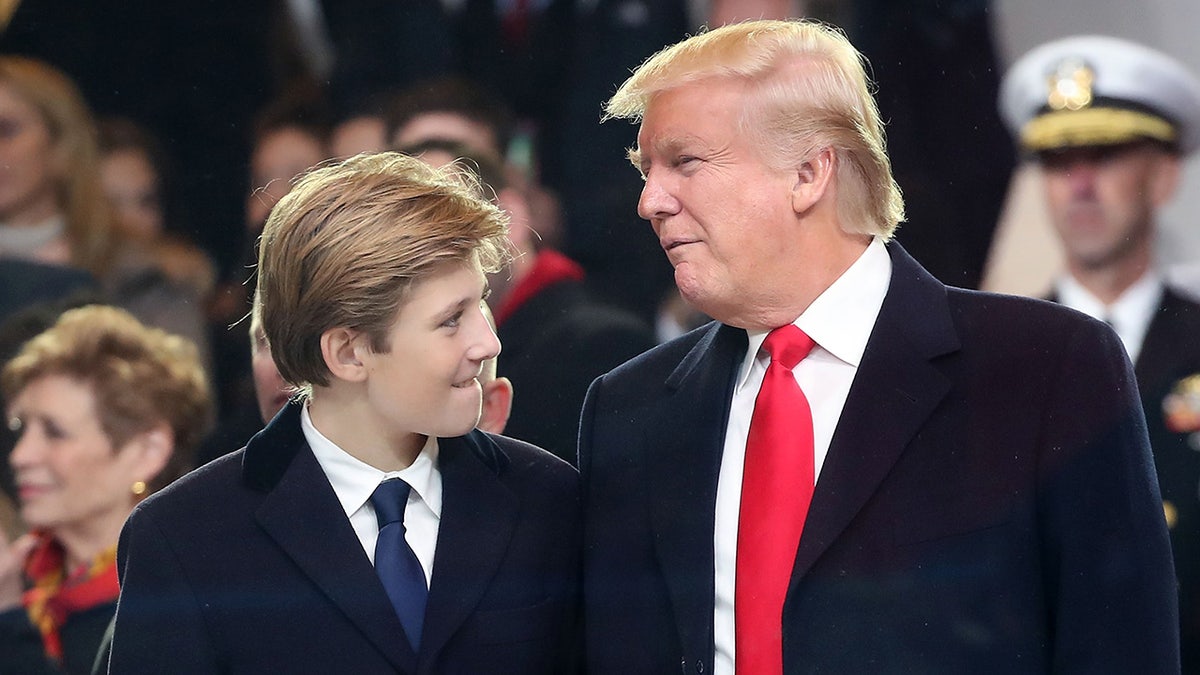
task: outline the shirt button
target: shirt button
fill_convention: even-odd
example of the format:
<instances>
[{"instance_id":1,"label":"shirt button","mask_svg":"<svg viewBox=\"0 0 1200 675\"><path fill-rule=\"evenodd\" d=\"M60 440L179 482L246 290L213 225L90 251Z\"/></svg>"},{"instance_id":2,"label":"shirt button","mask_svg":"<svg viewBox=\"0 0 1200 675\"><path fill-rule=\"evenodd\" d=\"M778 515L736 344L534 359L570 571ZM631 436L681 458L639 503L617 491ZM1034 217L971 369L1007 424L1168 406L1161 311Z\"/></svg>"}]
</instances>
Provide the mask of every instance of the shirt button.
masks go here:
<instances>
[{"instance_id":1,"label":"shirt button","mask_svg":"<svg viewBox=\"0 0 1200 675\"><path fill-rule=\"evenodd\" d=\"M702 660L698 660L696 664L696 671L699 675L704 673L704 665Z\"/></svg>"}]
</instances>

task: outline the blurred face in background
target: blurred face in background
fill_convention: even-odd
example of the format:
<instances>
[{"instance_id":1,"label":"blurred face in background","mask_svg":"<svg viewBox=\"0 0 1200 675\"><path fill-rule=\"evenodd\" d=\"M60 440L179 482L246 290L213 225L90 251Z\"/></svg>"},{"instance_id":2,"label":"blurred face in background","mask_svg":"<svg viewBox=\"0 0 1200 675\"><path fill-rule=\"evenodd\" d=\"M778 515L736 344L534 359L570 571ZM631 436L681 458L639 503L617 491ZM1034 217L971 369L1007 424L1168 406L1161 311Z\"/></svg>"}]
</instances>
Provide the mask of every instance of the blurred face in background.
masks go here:
<instances>
[{"instance_id":1,"label":"blurred face in background","mask_svg":"<svg viewBox=\"0 0 1200 675\"><path fill-rule=\"evenodd\" d=\"M1149 142L1108 146L1069 148L1040 154L1048 206L1052 221L1064 245L1071 266L1084 269L1100 269L1134 255L1148 255L1152 244L1155 212L1171 198L1178 178L1179 162L1176 156Z\"/></svg>"},{"instance_id":2,"label":"blurred face in background","mask_svg":"<svg viewBox=\"0 0 1200 675\"><path fill-rule=\"evenodd\" d=\"M269 422L288 401L292 392L291 387L283 380L273 359L267 339L260 325L252 322L251 340L252 372L258 408L264 422Z\"/></svg>"},{"instance_id":3,"label":"blurred face in background","mask_svg":"<svg viewBox=\"0 0 1200 675\"><path fill-rule=\"evenodd\" d=\"M101 164L101 177L104 190L113 207L117 226L127 234L139 238L153 238L162 232L164 217L162 207L160 180L149 159L142 151L135 149L121 149L113 152L104 157Z\"/></svg>"},{"instance_id":4,"label":"blurred face in background","mask_svg":"<svg viewBox=\"0 0 1200 675\"><path fill-rule=\"evenodd\" d=\"M119 527L135 504L131 487L135 481L144 480L136 439L116 449L100 424L93 389L87 383L64 375L49 374L34 379L17 394L8 411L9 424L19 436L9 459L18 489L21 516L27 526L54 534L65 530L81 532L111 530Z\"/></svg>"},{"instance_id":5,"label":"blurred face in background","mask_svg":"<svg viewBox=\"0 0 1200 675\"><path fill-rule=\"evenodd\" d=\"M35 107L26 101L10 86L0 83L0 222L11 225L38 224L59 212L60 208L56 191L62 163L56 159L55 142L43 117Z\"/></svg>"},{"instance_id":6,"label":"blurred face in background","mask_svg":"<svg viewBox=\"0 0 1200 675\"><path fill-rule=\"evenodd\" d=\"M251 157L251 184L246 206L246 227L256 233L261 230L273 205L291 189L292 180L326 158L326 152L321 140L299 127L284 127L270 132L258 140Z\"/></svg>"},{"instance_id":7,"label":"blurred face in background","mask_svg":"<svg viewBox=\"0 0 1200 675\"><path fill-rule=\"evenodd\" d=\"M376 116L364 115L345 120L333 129L330 139L330 153L333 157L344 158L364 152L380 152L388 149L386 134L386 124L382 117Z\"/></svg>"},{"instance_id":8,"label":"blurred face in background","mask_svg":"<svg viewBox=\"0 0 1200 675\"><path fill-rule=\"evenodd\" d=\"M458 142L475 152L489 152L503 159L506 149L499 147L499 142L487 125L477 122L457 113L449 112L427 112L415 117L396 130L391 140L392 146L397 148L415 145L431 139L440 139Z\"/></svg>"}]
</instances>

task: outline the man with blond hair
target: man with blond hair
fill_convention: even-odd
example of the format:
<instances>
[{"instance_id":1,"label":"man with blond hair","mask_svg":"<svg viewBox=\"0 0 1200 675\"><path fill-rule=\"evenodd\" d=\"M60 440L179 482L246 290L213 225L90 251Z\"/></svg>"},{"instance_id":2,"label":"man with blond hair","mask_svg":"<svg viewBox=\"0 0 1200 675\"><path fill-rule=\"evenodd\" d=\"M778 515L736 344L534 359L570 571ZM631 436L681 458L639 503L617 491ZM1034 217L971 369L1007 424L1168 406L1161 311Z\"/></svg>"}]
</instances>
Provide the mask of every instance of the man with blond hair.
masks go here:
<instances>
[{"instance_id":1,"label":"man with blond hair","mask_svg":"<svg viewBox=\"0 0 1200 675\"><path fill-rule=\"evenodd\" d=\"M486 274L506 260L506 218L465 178L397 153L359 156L306 174L274 208L263 231L258 270L262 326L280 375L301 392L243 449L210 463L142 504L126 523L118 550L121 590L109 671L119 673L335 673L559 672L571 654L578 565L578 484L573 468L533 445L473 430L481 416L481 369L501 348L485 314Z\"/></svg>"},{"instance_id":2,"label":"man with blond hair","mask_svg":"<svg viewBox=\"0 0 1200 675\"><path fill-rule=\"evenodd\" d=\"M580 435L580 469L584 479L584 617L588 665L593 672L672 672L754 675L806 672L1179 672L1171 556L1133 372L1116 335L1105 324L1046 302L947 288L889 239L904 209L885 152L882 126L860 55L838 30L810 21L758 21L722 27L666 48L638 68L608 103L608 115L641 121L632 159L646 180L638 206L666 253L683 297L717 321L644 354L596 381L587 395Z\"/></svg>"}]
</instances>

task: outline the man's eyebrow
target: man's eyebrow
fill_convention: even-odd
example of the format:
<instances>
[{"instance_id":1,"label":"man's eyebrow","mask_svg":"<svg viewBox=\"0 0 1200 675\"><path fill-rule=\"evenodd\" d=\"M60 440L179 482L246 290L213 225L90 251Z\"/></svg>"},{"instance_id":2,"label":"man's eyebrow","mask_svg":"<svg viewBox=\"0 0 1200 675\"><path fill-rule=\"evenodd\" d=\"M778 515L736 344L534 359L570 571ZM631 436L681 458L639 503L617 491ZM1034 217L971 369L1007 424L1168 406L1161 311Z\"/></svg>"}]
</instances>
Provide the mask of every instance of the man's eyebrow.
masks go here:
<instances>
[{"instance_id":1,"label":"man's eyebrow","mask_svg":"<svg viewBox=\"0 0 1200 675\"><path fill-rule=\"evenodd\" d=\"M663 156L668 156L676 154L686 145L699 142L696 137L689 135L678 136L669 135L656 138L651 145L651 149L656 153ZM640 146L627 149L627 158L635 168L644 174L648 168Z\"/></svg>"},{"instance_id":2,"label":"man's eyebrow","mask_svg":"<svg viewBox=\"0 0 1200 675\"><path fill-rule=\"evenodd\" d=\"M635 147L631 147L627 151L626 155L629 162L636 168L641 170L642 166L642 155L639 149Z\"/></svg>"}]
</instances>

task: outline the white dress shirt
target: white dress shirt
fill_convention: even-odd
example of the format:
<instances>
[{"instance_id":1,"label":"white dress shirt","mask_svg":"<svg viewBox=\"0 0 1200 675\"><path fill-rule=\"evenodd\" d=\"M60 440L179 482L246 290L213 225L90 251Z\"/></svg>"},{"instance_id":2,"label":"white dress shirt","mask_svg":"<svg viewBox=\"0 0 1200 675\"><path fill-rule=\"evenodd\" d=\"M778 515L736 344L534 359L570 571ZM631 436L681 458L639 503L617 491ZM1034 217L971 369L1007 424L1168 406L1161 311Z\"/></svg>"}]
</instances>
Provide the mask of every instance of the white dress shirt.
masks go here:
<instances>
[{"instance_id":1,"label":"white dress shirt","mask_svg":"<svg viewBox=\"0 0 1200 675\"><path fill-rule=\"evenodd\" d=\"M876 238L858 259L793 322L817 344L810 354L793 369L793 374L809 402L813 416L815 475L818 479L844 404L888 288L891 272L891 260L881 240ZM755 402L770 359L760 348L768 332L748 332L749 344L733 395L724 444L716 502L714 543L715 565L714 633L716 650L714 675L734 675L735 639L734 599L736 582L737 535L746 441Z\"/></svg>"},{"instance_id":2,"label":"white dress shirt","mask_svg":"<svg viewBox=\"0 0 1200 675\"><path fill-rule=\"evenodd\" d=\"M1055 283L1059 303L1095 318L1108 322L1121 339L1131 362L1136 362L1151 321L1160 304L1164 288L1162 278L1151 270L1128 288L1110 306L1105 304L1070 276L1063 276Z\"/></svg>"},{"instance_id":3,"label":"white dress shirt","mask_svg":"<svg viewBox=\"0 0 1200 675\"><path fill-rule=\"evenodd\" d=\"M427 584L431 581L442 503L442 480L437 466L438 450L437 438L431 436L412 464L401 471L384 472L361 461L344 451L314 427L306 404L301 414L301 425L305 438L334 490L369 560L374 564L375 547L379 532L375 511L369 500L376 487L385 479L400 478L411 487L404 514L405 538L423 568Z\"/></svg>"}]
</instances>

